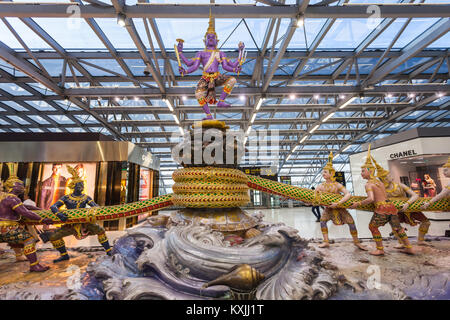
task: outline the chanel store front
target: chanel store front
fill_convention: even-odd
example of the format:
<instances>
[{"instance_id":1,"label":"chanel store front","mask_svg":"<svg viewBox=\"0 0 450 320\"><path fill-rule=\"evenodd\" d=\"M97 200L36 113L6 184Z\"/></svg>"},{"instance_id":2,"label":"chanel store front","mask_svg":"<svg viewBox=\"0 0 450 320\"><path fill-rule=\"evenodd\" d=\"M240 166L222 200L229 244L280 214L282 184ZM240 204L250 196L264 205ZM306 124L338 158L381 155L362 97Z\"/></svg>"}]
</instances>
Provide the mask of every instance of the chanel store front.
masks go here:
<instances>
[{"instance_id":1,"label":"chanel store front","mask_svg":"<svg viewBox=\"0 0 450 320\"><path fill-rule=\"evenodd\" d=\"M390 171L396 181L402 182L422 197L432 197L440 192L444 186L448 183L448 179L443 174L443 166L450 155L450 128L416 128L381 139L375 141L371 143L371 154L379 164ZM350 164L355 195L365 195L364 182L361 176L361 166L365 161L368 147L368 143L362 145L362 152L350 156ZM450 219L450 213L427 213L428 218L439 220L445 219Z\"/></svg>"}]
</instances>

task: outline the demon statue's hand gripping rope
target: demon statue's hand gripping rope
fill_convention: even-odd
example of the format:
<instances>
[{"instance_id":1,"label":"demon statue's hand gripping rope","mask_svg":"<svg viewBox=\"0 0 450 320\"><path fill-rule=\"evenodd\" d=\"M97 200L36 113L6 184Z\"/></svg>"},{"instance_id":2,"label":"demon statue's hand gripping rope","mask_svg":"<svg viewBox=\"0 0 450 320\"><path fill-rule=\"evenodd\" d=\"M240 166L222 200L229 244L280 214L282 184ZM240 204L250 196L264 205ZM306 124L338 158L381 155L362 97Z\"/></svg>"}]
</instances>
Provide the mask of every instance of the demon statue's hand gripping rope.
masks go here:
<instances>
[{"instance_id":1,"label":"demon statue's hand gripping rope","mask_svg":"<svg viewBox=\"0 0 450 320\"><path fill-rule=\"evenodd\" d=\"M334 202L338 202L342 197L341 195L321 192L316 192L313 190L293 186L258 177L254 176L248 175L249 182L248 184L250 188L258 190L309 203L313 203L317 205L329 205ZM450 211L450 199L446 198L434 203L427 208L427 211ZM407 212L414 212L421 211L422 204L430 200L428 198L420 198L412 203L406 211ZM353 196L339 207L347 208L351 206L353 202L358 202L366 198L365 197ZM389 199L395 205L397 209L401 209L408 199L406 198ZM370 204L358 207L359 210L368 211L374 211L374 204Z\"/></svg>"}]
</instances>

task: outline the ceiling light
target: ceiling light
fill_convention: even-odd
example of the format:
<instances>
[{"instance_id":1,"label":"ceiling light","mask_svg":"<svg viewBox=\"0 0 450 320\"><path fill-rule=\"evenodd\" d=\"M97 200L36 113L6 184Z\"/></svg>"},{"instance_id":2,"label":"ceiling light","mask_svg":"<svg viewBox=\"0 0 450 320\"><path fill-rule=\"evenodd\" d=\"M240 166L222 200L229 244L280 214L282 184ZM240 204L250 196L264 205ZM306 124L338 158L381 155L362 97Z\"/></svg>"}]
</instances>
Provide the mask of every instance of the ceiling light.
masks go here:
<instances>
[{"instance_id":1,"label":"ceiling light","mask_svg":"<svg viewBox=\"0 0 450 320\"><path fill-rule=\"evenodd\" d=\"M244 95L240 95L240 100L243 101L245 100L245 96Z\"/></svg>"},{"instance_id":2,"label":"ceiling light","mask_svg":"<svg viewBox=\"0 0 450 320\"><path fill-rule=\"evenodd\" d=\"M351 97L351 98L340 106L339 109L343 109L344 108L356 99L356 97Z\"/></svg>"},{"instance_id":3,"label":"ceiling light","mask_svg":"<svg viewBox=\"0 0 450 320\"><path fill-rule=\"evenodd\" d=\"M388 98L392 98L392 94L390 93L388 93L387 96Z\"/></svg>"},{"instance_id":4,"label":"ceiling light","mask_svg":"<svg viewBox=\"0 0 450 320\"><path fill-rule=\"evenodd\" d=\"M173 112L173 108L170 101L167 99L163 99L163 100L166 104L169 109L169 110Z\"/></svg>"},{"instance_id":5,"label":"ceiling light","mask_svg":"<svg viewBox=\"0 0 450 320\"><path fill-rule=\"evenodd\" d=\"M251 123L252 125L256 117L256 113L254 113L251 119Z\"/></svg>"},{"instance_id":6,"label":"ceiling light","mask_svg":"<svg viewBox=\"0 0 450 320\"><path fill-rule=\"evenodd\" d=\"M289 161L292 155L291 153L287 158L286 161Z\"/></svg>"},{"instance_id":7,"label":"ceiling light","mask_svg":"<svg viewBox=\"0 0 450 320\"><path fill-rule=\"evenodd\" d=\"M265 99L266 98L261 98L258 102L257 107L256 105L256 110L257 112L260 108Z\"/></svg>"},{"instance_id":8,"label":"ceiling light","mask_svg":"<svg viewBox=\"0 0 450 320\"><path fill-rule=\"evenodd\" d=\"M252 126L249 126L246 132L247 135L250 133Z\"/></svg>"},{"instance_id":9,"label":"ceiling light","mask_svg":"<svg viewBox=\"0 0 450 320\"><path fill-rule=\"evenodd\" d=\"M180 123L176 115L173 114L173 117L176 123L179 125Z\"/></svg>"},{"instance_id":10,"label":"ceiling light","mask_svg":"<svg viewBox=\"0 0 450 320\"><path fill-rule=\"evenodd\" d=\"M304 24L304 18L303 14L301 14L297 16L296 26L298 27L302 27Z\"/></svg>"},{"instance_id":11,"label":"ceiling light","mask_svg":"<svg viewBox=\"0 0 450 320\"><path fill-rule=\"evenodd\" d=\"M320 97L320 95L319 94L315 94L314 97L314 99L318 100Z\"/></svg>"},{"instance_id":12,"label":"ceiling light","mask_svg":"<svg viewBox=\"0 0 450 320\"><path fill-rule=\"evenodd\" d=\"M115 101L117 101L117 102L121 99L119 97L115 97Z\"/></svg>"},{"instance_id":13,"label":"ceiling light","mask_svg":"<svg viewBox=\"0 0 450 320\"><path fill-rule=\"evenodd\" d=\"M184 131L182 127L179 127L179 132L180 130L181 135L184 135Z\"/></svg>"},{"instance_id":14,"label":"ceiling light","mask_svg":"<svg viewBox=\"0 0 450 320\"><path fill-rule=\"evenodd\" d=\"M440 92L436 95L438 95L439 98L440 96L440 98L444 96L444 93Z\"/></svg>"},{"instance_id":15,"label":"ceiling light","mask_svg":"<svg viewBox=\"0 0 450 320\"><path fill-rule=\"evenodd\" d=\"M334 116L335 112L333 112L331 113L322 120L322 122L326 122L327 120L333 116Z\"/></svg>"},{"instance_id":16,"label":"ceiling light","mask_svg":"<svg viewBox=\"0 0 450 320\"><path fill-rule=\"evenodd\" d=\"M139 101L139 97L134 97L134 101Z\"/></svg>"},{"instance_id":17,"label":"ceiling light","mask_svg":"<svg viewBox=\"0 0 450 320\"><path fill-rule=\"evenodd\" d=\"M339 96L340 99L345 99L346 96L342 94L340 95Z\"/></svg>"},{"instance_id":18,"label":"ceiling light","mask_svg":"<svg viewBox=\"0 0 450 320\"><path fill-rule=\"evenodd\" d=\"M410 98L414 98L415 96L415 94L413 93L409 93L408 96Z\"/></svg>"},{"instance_id":19,"label":"ceiling light","mask_svg":"<svg viewBox=\"0 0 450 320\"><path fill-rule=\"evenodd\" d=\"M186 96L182 96L182 100L185 101L187 100L187 97Z\"/></svg>"},{"instance_id":20,"label":"ceiling light","mask_svg":"<svg viewBox=\"0 0 450 320\"><path fill-rule=\"evenodd\" d=\"M316 131L319 126L320 125L316 125L309 133L314 133L312 132Z\"/></svg>"},{"instance_id":21,"label":"ceiling light","mask_svg":"<svg viewBox=\"0 0 450 320\"><path fill-rule=\"evenodd\" d=\"M126 16L122 13L118 13L117 20L117 24L122 27L125 27L126 23Z\"/></svg>"},{"instance_id":22,"label":"ceiling light","mask_svg":"<svg viewBox=\"0 0 450 320\"><path fill-rule=\"evenodd\" d=\"M348 146L344 148L342 152L344 152L348 150L351 146L352 145L348 145Z\"/></svg>"},{"instance_id":23,"label":"ceiling light","mask_svg":"<svg viewBox=\"0 0 450 320\"><path fill-rule=\"evenodd\" d=\"M299 147L299 144L298 146L297 144L293 150L294 153Z\"/></svg>"},{"instance_id":24,"label":"ceiling light","mask_svg":"<svg viewBox=\"0 0 450 320\"><path fill-rule=\"evenodd\" d=\"M290 94L292 95L289 95L289 98L292 100L294 100L296 96L294 94Z\"/></svg>"},{"instance_id":25,"label":"ceiling light","mask_svg":"<svg viewBox=\"0 0 450 320\"><path fill-rule=\"evenodd\" d=\"M307 138L306 134L301 140L300 143L303 143Z\"/></svg>"}]
</instances>

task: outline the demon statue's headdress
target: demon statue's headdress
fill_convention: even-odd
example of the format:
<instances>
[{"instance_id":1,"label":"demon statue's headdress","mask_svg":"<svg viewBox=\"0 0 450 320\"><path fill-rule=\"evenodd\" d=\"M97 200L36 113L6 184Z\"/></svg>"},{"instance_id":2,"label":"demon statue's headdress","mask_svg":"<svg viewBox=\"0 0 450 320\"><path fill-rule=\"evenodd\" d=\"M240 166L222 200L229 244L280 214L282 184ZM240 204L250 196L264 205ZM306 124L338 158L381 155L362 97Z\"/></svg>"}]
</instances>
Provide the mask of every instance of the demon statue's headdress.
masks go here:
<instances>
[{"instance_id":1,"label":"demon statue's headdress","mask_svg":"<svg viewBox=\"0 0 450 320\"><path fill-rule=\"evenodd\" d=\"M84 182L82 178L79 175L78 171L74 168L73 168L68 165L66 166L68 171L72 176L71 181L68 186L72 191L75 188L76 184L80 182Z\"/></svg>"},{"instance_id":2,"label":"demon statue's headdress","mask_svg":"<svg viewBox=\"0 0 450 320\"><path fill-rule=\"evenodd\" d=\"M7 163L7 164L9 171L9 178L5 181L4 186L6 191L9 192L11 191L14 186L17 182L22 183L23 183L17 176L16 174L17 170L17 164L15 163Z\"/></svg>"},{"instance_id":3,"label":"demon statue's headdress","mask_svg":"<svg viewBox=\"0 0 450 320\"><path fill-rule=\"evenodd\" d=\"M333 158L333 154L331 150L330 153L328 157L328 161L326 165L323 169L328 170L331 175L331 180L334 181L335 181L335 176L334 178L335 173L335 169L333 168L333 164L332 162Z\"/></svg>"},{"instance_id":4,"label":"demon statue's headdress","mask_svg":"<svg viewBox=\"0 0 450 320\"><path fill-rule=\"evenodd\" d=\"M368 151L365 163L361 166L361 168L365 168L371 173L371 177L373 177L373 174L375 170L375 168L372 162L372 158L370 152L371 145L369 143Z\"/></svg>"},{"instance_id":5,"label":"demon statue's headdress","mask_svg":"<svg viewBox=\"0 0 450 320\"><path fill-rule=\"evenodd\" d=\"M389 171L384 169L381 165L380 166L372 156L371 158L376 168L377 174L376 172L376 177L380 179L384 184L386 187L390 184L389 183L386 178L390 172Z\"/></svg>"}]
</instances>

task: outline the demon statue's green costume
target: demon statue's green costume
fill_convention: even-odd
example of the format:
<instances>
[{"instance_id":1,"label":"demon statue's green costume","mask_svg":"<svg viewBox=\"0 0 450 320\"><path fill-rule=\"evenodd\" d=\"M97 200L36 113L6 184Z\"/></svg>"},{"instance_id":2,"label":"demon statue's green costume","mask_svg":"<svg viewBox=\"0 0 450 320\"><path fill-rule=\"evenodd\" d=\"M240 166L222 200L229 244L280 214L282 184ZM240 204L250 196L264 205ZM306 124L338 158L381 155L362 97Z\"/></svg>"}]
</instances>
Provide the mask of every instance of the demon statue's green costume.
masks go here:
<instances>
[{"instance_id":1,"label":"demon statue's green costume","mask_svg":"<svg viewBox=\"0 0 450 320\"><path fill-rule=\"evenodd\" d=\"M51 234L47 236L55 248L60 252L61 256L57 259L54 260L55 263L68 260L70 259L63 238L67 236L73 235L79 240L83 239L90 235L97 235L99 243L102 245L108 255L110 255L111 249L108 239L103 228L94 223L67 223ZM51 211L56 214L59 219L63 222L68 221L68 215L58 209L62 206L65 205L67 209L86 208L87 204L91 207L98 207L98 206L91 197L83 193L84 187L84 182L79 176L77 171L69 166L67 166L68 170L72 175L72 180L68 187L74 192L61 198L50 207Z\"/></svg>"}]
</instances>

